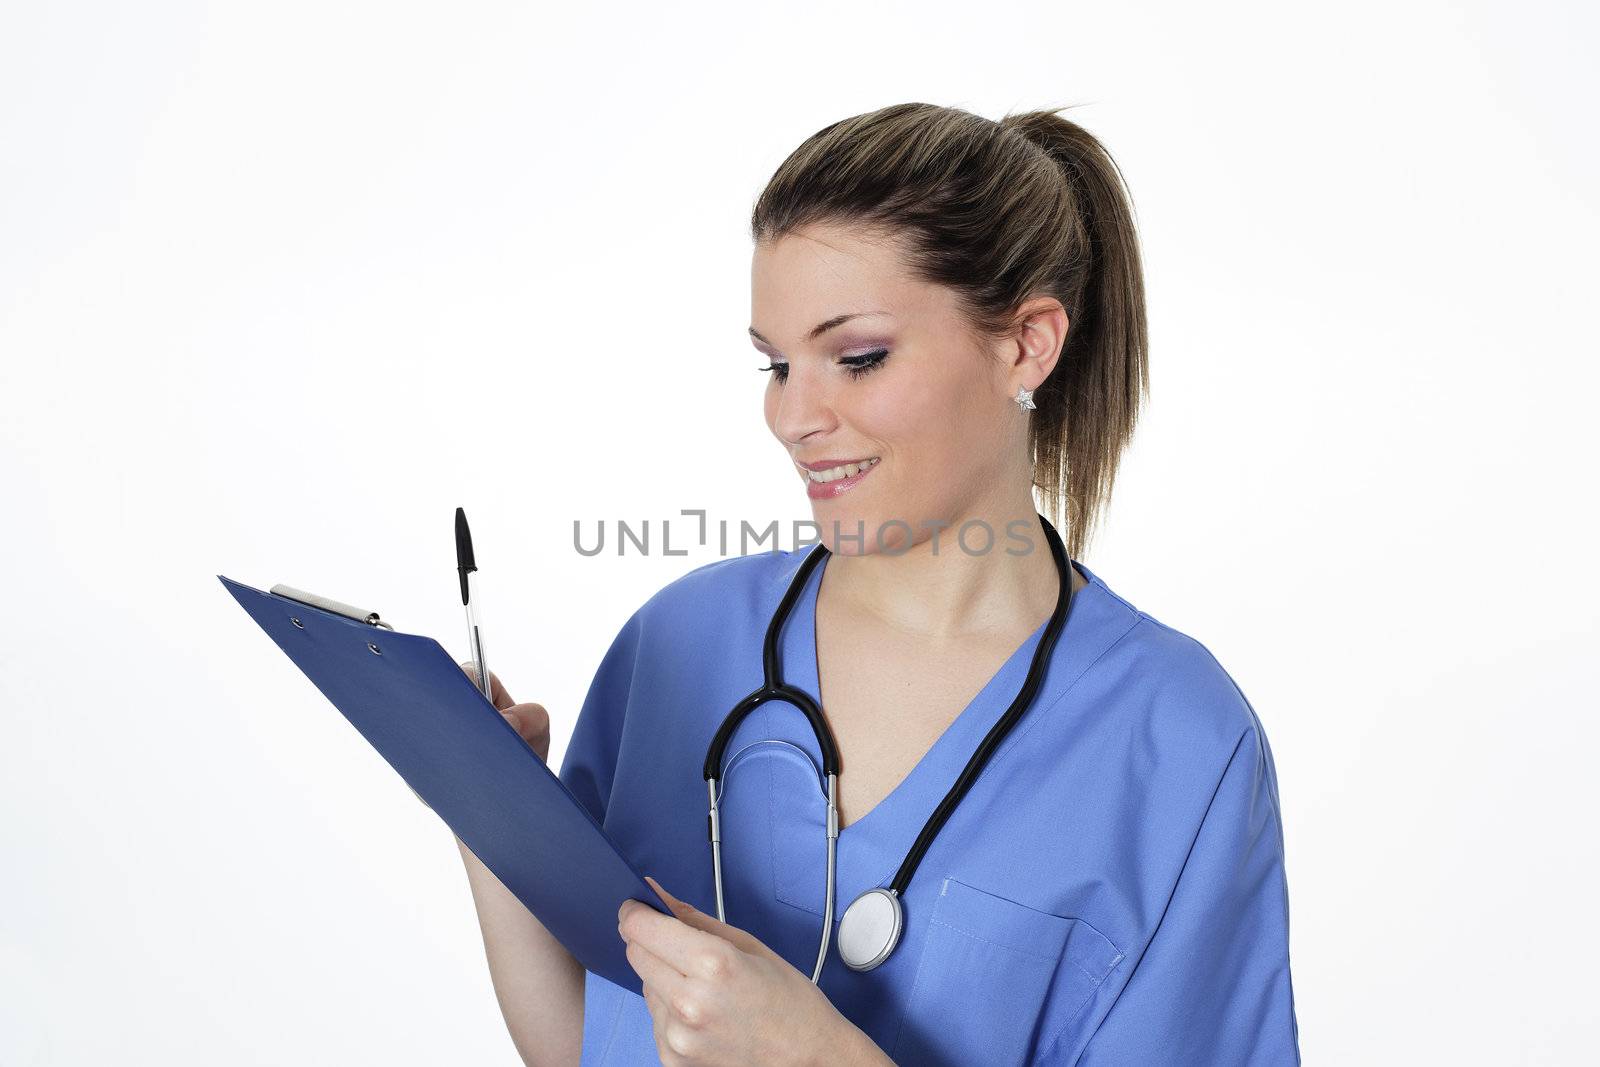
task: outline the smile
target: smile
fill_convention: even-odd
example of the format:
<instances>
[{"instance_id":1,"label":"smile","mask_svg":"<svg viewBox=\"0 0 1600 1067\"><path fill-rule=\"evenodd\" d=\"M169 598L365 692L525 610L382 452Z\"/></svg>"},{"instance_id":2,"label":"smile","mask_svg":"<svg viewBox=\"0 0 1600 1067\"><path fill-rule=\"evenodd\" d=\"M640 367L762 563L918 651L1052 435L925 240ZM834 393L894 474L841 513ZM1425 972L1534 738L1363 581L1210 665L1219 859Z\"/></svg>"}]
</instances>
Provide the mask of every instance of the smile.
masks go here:
<instances>
[{"instance_id":1,"label":"smile","mask_svg":"<svg viewBox=\"0 0 1600 1067\"><path fill-rule=\"evenodd\" d=\"M801 467L799 468L811 483L827 483L854 476L861 472L869 469L880 461L878 457L874 457L859 463L850 463L819 471Z\"/></svg>"}]
</instances>

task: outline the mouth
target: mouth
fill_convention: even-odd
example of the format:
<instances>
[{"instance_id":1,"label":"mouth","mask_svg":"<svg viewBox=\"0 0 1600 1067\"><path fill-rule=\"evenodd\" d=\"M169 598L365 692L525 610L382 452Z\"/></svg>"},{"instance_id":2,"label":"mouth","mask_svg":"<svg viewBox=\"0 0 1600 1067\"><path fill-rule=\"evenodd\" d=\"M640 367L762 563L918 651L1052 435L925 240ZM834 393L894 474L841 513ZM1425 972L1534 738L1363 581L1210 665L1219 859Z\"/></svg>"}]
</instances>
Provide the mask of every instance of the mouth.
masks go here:
<instances>
[{"instance_id":1,"label":"mouth","mask_svg":"<svg viewBox=\"0 0 1600 1067\"><path fill-rule=\"evenodd\" d=\"M796 463L797 468L805 481L808 495L813 499L831 499L852 488L868 475L880 463L880 457L875 457L839 462L828 460L825 467Z\"/></svg>"},{"instance_id":2,"label":"mouth","mask_svg":"<svg viewBox=\"0 0 1600 1067\"><path fill-rule=\"evenodd\" d=\"M843 461L823 461L831 465L825 467L817 465L803 464L796 464L809 481L817 483L825 483L854 476L879 462L879 457L871 457L866 459Z\"/></svg>"}]
</instances>

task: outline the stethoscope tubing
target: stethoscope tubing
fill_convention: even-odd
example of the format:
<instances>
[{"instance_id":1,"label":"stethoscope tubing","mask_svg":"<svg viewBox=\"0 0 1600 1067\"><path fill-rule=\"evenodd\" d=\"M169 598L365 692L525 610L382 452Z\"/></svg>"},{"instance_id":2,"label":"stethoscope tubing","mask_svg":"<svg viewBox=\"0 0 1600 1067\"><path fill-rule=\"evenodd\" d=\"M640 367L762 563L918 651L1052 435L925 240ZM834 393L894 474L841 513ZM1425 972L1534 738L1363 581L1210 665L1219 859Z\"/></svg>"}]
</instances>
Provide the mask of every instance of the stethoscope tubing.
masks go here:
<instances>
[{"instance_id":1,"label":"stethoscope tubing","mask_svg":"<svg viewBox=\"0 0 1600 1067\"><path fill-rule=\"evenodd\" d=\"M796 706L809 720L820 750L827 784L827 861L824 921L812 982L819 983L831 937L836 898L836 860L838 835L837 790L840 763L836 741L822 709L807 693L783 682L779 646L782 629L810 575L830 551L819 543L796 573L768 624L763 647L763 684L731 708L709 744L703 770L709 793L708 833L712 849L718 921L726 922L721 855L719 779L727 744L740 723L757 708L775 700ZM1057 531L1043 515L1038 515L1057 567L1060 584L1057 603L1031 659L1028 674L1009 707L983 738L954 783L922 828L887 889L869 888L857 901L858 905L873 893L887 897L891 917L880 948L854 963L847 955L844 962L858 971L875 968L893 951L902 927L899 902L928 849L996 750L1035 698L1072 605L1071 565ZM882 920L881 908L872 921L866 917L871 909L863 909L860 927ZM850 925L851 911L847 910L844 925ZM841 955L848 942L841 940Z\"/></svg>"}]
</instances>

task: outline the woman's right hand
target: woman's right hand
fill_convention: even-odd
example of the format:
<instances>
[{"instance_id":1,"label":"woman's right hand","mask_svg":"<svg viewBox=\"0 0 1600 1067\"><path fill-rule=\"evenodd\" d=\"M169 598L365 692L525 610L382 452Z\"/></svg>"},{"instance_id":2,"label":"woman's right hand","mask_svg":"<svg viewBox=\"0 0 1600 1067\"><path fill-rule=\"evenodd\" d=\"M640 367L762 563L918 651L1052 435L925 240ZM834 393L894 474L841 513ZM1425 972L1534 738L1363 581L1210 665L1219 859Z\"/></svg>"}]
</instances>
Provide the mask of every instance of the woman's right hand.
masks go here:
<instances>
[{"instance_id":1,"label":"woman's right hand","mask_svg":"<svg viewBox=\"0 0 1600 1067\"><path fill-rule=\"evenodd\" d=\"M495 673L491 669L490 674L492 703L500 713L542 760L547 763L550 740L550 720L545 708L537 703L515 703ZM478 675L476 663L471 660L458 664L477 687Z\"/></svg>"}]
</instances>

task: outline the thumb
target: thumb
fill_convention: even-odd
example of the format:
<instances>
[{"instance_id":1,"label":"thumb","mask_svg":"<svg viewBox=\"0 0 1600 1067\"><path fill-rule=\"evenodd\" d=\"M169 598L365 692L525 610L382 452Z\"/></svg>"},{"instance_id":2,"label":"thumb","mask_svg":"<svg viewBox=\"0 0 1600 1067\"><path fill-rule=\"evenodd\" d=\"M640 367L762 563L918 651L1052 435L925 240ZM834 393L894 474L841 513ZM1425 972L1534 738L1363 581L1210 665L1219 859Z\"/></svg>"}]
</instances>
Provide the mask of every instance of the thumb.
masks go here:
<instances>
[{"instance_id":1,"label":"thumb","mask_svg":"<svg viewBox=\"0 0 1600 1067\"><path fill-rule=\"evenodd\" d=\"M676 918L705 929L703 922L710 917L700 912L691 905L677 898L664 889L656 880L648 875L644 875L645 879L655 891L668 905Z\"/></svg>"},{"instance_id":2,"label":"thumb","mask_svg":"<svg viewBox=\"0 0 1600 1067\"><path fill-rule=\"evenodd\" d=\"M778 959L774 952L756 937L748 932L725 923L697 909L687 902L680 900L668 892L652 877L645 875L645 879L672 910L675 917L687 925L715 935L729 941L742 950L754 954Z\"/></svg>"}]
</instances>

